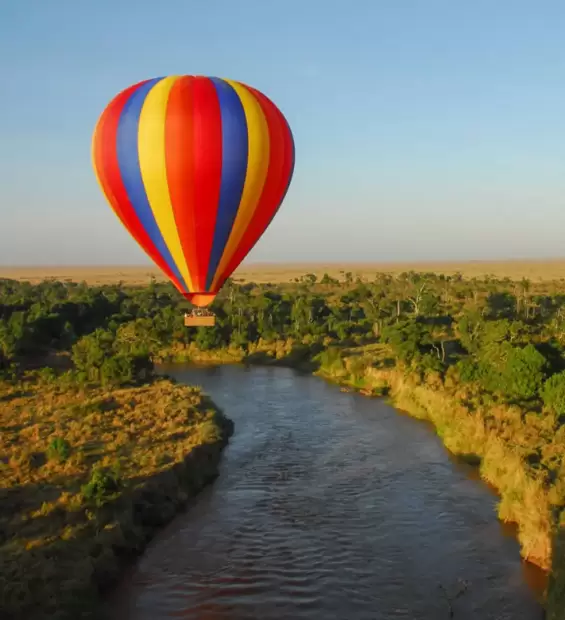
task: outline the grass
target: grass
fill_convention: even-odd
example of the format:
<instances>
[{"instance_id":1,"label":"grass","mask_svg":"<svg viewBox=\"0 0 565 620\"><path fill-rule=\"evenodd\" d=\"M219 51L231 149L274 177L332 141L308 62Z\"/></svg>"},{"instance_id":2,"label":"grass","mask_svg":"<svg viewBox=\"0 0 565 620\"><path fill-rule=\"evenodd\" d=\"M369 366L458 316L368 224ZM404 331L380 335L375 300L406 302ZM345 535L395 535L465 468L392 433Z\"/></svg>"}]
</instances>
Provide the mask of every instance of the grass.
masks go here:
<instances>
[{"instance_id":1,"label":"grass","mask_svg":"<svg viewBox=\"0 0 565 620\"><path fill-rule=\"evenodd\" d=\"M17 387L0 385L3 402L0 411L0 617L34 619L43 617L70 618L89 617L87 608L98 601L100 593L119 576L122 563L142 549L154 529L170 520L191 494L215 477L220 453L232 426L198 388L177 385L165 378L143 387L105 391L93 388L86 392L51 384L28 383Z\"/></svg>"},{"instance_id":2,"label":"grass","mask_svg":"<svg viewBox=\"0 0 565 620\"><path fill-rule=\"evenodd\" d=\"M565 278L565 258L551 260L523 260L436 262L377 263L303 263L243 264L233 275L234 279L245 282L268 283L280 283L293 281L307 273L312 273L321 278L325 272L331 277L343 280L345 272L350 272L355 276L370 279L374 278L376 273L398 274L409 271L432 272L450 275L460 273L467 278L491 276L516 280L526 278L532 281L550 281ZM147 266L74 266L0 267L0 278L10 278L20 280L27 280L36 283L46 279L74 281L84 281L90 285L105 285L122 283L127 286L144 285L153 277L160 281L166 281L165 276L151 264Z\"/></svg>"}]
</instances>

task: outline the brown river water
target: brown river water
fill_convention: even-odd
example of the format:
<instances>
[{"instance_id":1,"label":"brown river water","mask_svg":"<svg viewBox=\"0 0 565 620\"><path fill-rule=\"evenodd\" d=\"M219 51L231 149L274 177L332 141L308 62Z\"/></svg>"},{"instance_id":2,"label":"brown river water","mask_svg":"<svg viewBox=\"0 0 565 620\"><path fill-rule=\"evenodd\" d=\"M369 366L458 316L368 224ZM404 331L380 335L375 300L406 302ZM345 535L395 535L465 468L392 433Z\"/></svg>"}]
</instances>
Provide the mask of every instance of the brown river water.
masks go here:
<instances>
[{"instance_id":1,"label":"brown river water","mask_svg":"<svg viewBox=\"0 0 565 620\"><path fill-rule=\"evenodd\" d=\"M162 369L180 381L201 385L235 423L235 433L223 455L219 479L199 495L193 506L160 533L112 597L112 609L120 620L200 619L263 620L272 619L415 620L540 620L544 615L537 599L544 580L540 572L520 560L518 544L511 532L496 519L496 497L471 468L450 457L429 425L399 413L384 401L344 392L322 380L287 369L232 366L200 368L176 365Z\"/></svg>"}]
</instances>

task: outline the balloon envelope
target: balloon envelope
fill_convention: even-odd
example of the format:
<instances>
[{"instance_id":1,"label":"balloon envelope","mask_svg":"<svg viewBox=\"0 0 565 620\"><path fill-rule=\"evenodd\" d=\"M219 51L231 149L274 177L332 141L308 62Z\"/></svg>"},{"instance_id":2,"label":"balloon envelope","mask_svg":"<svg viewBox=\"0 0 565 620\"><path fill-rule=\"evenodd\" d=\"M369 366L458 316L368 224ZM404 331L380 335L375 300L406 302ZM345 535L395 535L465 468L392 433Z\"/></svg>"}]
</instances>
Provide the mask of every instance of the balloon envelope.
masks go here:
<instances>
[{"instance_id":1,"label":"balloon envelope","mask_svg":"<svg viewBox=\"0 0 565 620\"><path fill-rule=\"evenodd\" d=\"M147 80L131 86L116 96L103 112L94 131L92 149L94 169L100 186L112 208L131 235L185 297L197 306L205 306L212 302L222 285L250 251L265 231L281 205L292 179L295 157L293 136L286 120L274 103L256 89L238 82L212 77L172 76Z\"/></svg>"}]
</instances>

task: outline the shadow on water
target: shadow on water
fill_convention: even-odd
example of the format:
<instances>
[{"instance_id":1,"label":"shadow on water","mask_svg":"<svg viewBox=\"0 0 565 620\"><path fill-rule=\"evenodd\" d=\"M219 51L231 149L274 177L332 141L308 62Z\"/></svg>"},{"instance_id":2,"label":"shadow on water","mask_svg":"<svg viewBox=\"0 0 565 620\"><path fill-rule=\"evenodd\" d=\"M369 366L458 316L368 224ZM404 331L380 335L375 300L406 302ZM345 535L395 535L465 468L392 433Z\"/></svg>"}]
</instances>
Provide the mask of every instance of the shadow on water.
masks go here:
<instances>
[{"instance_id":1,"label":"shadow on water","mask_svg":"<svg viewBox=\"0 0 565 620\"><path fill-rule=\"evenodd\" d=\"M484 483L478 483L477 469L450 456L431 427L397 412L384 401L344 392L320 379L279 368L233 366L199 368L170 365L162 369L179 380L201 385L235 423L235 433L223 456L220 477L197 500L193 508L170 525L149 548L114 599L115 619L156 620L167 618L293 619L420 620L540 620L544 614L536 598L539 586L535 572L520 560L518 542L496 518L497 497Z\"/></svg>"}]
</instances>

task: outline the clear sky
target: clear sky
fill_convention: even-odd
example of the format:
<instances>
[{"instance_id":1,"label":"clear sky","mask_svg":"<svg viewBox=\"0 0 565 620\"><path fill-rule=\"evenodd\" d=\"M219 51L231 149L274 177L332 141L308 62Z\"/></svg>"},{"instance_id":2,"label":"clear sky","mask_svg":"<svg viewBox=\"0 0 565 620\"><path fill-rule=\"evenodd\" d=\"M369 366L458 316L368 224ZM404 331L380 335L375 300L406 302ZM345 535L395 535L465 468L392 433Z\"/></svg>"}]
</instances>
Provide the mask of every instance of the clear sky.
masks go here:
<instances>
[{"instance_id":1,"label":"clear sky","mask_svg":"<svg viewBox=\"0 0 565 620\"><path fill-rule=\"evenodd\" d=\"M135 81L167 74L213 75L239 80L260 89L280 107L290 123L296 143L296 170L285 204L247 261L394 261L428 259L476 259L565 256L565 3L561 0L243 0L0 0L0 264L135 264L149 261L112 214L96 183L90 160L91 135L97 118L112 97Z\"/></svg>"}]
</instances>

